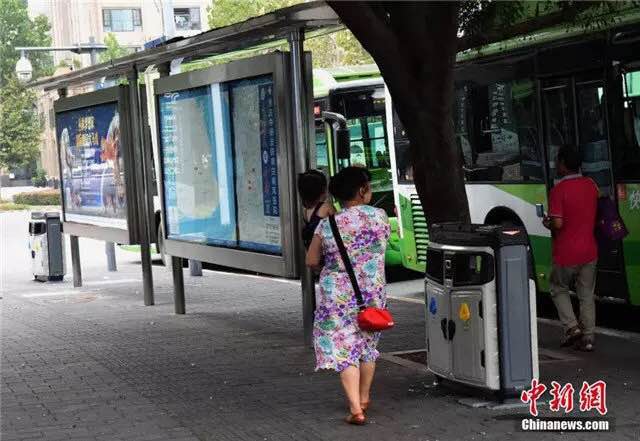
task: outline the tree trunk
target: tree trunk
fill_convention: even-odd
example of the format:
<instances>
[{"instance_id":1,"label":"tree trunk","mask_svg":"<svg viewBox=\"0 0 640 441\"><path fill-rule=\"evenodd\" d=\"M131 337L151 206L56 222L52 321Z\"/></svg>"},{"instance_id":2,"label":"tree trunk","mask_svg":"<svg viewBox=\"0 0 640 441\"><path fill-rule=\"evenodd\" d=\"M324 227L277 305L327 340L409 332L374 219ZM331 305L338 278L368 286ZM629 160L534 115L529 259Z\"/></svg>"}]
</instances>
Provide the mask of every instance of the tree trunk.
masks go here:
<instances>
[{"instance_id":1,"label":"tree trunk","mask_svg":"<svg viewBox=\"0 0 640 441\"><path fill-rule=\"evenodd\" d=\"M459 4L455 2L353 2L329 1L330 5L374 59L392 95L394 107L407 132L410 141L414 180L428 224L450 221L471 222L465 188L461 153L456 145L452 120L453 88L453 70L457 48L457 17Z\"/></svg>"}]
</instances>

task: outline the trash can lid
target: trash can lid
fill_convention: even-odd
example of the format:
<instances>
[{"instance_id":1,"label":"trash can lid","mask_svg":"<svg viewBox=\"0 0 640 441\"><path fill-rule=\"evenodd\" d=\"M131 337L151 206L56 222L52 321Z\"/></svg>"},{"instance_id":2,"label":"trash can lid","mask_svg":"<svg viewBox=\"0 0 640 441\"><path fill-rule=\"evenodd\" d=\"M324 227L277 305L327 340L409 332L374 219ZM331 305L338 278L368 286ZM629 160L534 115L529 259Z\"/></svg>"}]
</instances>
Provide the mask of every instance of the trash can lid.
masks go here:
<instances>
[{"instance_id":1,"label":"trash can lid","mask_svg":"<svg viewBox=\"0 0 640 441\"><path fill-rule=\"evenodd\" d=\"M429 238L430 242L444 245L467 246L489 246L494 248L512 245L528 245L528 238L525 227L519 226L489 225L477 224L469 224L457 222L445 223L433 224L429 230Z\"/></svg>"}]
</instances>

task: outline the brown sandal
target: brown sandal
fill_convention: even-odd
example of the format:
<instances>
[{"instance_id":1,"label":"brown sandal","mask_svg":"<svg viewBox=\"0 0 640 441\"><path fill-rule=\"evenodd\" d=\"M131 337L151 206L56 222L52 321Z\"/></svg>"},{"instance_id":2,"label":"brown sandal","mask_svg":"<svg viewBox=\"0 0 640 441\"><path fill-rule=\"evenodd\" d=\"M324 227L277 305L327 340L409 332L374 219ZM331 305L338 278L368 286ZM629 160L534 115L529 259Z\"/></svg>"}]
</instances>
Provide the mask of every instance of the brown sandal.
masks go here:
<instances>
[{"instance_id":1,"label":"brown sandal","mask_svg":"<svg viewBox=\"0 0 640 441\"><path fill-rule=\"evenodd\" d=\"M363 413L364 413L368 410L370 403L370 401L365 401L367 402L362 401L364 402L361 402L361 408Z\"/></svg>"},{"instance_id":2,"label":"brown sandal","mask_svg":"<svg viewBox=\"0 0 640 441\"><path fill-rule=\"evenodd\" d=\"M349 424L358 425L364 425L366 422L366 416L361 412L362 413L352 414L348 415L345 419L345 422Z\"/></svg>"}]
</instances>

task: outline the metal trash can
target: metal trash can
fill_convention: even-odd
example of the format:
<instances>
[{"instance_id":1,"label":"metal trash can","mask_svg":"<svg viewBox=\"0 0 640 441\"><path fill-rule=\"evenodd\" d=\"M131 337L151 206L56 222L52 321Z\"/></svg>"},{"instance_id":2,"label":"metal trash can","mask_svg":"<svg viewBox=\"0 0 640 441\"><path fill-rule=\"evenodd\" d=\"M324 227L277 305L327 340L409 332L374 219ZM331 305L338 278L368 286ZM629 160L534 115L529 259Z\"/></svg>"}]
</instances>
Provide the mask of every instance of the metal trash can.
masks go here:
<instances>
[{"instance_id":1,"label":"metal trash can","mask_svg":"<svg viewBox=\"0 0 640 441\"><path fill-rule=\"evenodd\" d=\"M538 378L538 358L535 285L529 274L528 238L524 228L512 227L443 223L430 227L425 288L426 302L427 366L429 370L442 378L496 392L503 398L518 397L523 389L530 387L532 378Z\"/></svg>"},{"instance_id":2,"label":"metal trash can","mask_svg":"<svg viewBox=\"0 0 640 441\"><path fill-rule=\"evenodd\" d=\"M32 271L35 279L39 281L62 280L65 274L65 263L64 236L62 233L62 226L59 212L33 212L29 224L29 245L32 261Z\"/></svg>"}]
</instances>

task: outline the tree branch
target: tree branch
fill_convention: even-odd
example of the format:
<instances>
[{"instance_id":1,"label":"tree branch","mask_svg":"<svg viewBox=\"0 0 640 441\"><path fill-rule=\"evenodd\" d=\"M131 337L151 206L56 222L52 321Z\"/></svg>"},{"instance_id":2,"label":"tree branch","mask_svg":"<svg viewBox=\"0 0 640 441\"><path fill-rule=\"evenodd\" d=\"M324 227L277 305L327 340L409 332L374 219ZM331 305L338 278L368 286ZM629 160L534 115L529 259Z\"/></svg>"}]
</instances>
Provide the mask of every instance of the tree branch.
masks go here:
<instances>
[{"instance_id":1,"label":"tree branch","mask_svg":"<svg viewBox=\"0 0 640 441\"><path fill-rule=\"evenodd\" d=\"M458 39L458 51L476 48L488 44L528 34L540 30L565 23L574 21L579 14L594 6L594 2L586 1L578 1L569 3L559 11L530 19L521 23L516 24L506 29L495 29L464 37Z\"/></svg>"}]
</instances>

